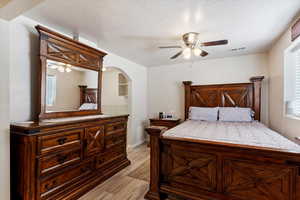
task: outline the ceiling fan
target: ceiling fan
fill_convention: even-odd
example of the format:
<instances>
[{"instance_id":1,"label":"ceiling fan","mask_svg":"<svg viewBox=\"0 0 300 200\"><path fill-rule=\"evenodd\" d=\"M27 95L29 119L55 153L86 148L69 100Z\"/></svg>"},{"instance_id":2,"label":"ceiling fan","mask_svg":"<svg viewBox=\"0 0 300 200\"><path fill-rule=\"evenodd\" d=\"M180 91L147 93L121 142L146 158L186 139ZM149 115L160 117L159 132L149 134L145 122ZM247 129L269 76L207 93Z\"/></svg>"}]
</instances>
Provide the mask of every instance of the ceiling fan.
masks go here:
<instances>
[{"instance_id":1,"label":"ceiling fan","mask_svg":"<svg viewBox=\"0 0 300 200\"><path fill-rule=\"evenodd\" d=\"M211 46L224 45L228 44L228 40L222 40L206 42L200 42L199 39L199 33L193 32L188 32L190 33L185 33L182 37L183 43L184 41L184 45L183 47L178 45L174 46L163 46L159 47L160 49L175 48L180 48L181 50L176 54L169 59L174 59L181 55L182 54L185 59L190 59L193 53L196 57L200 56L204 57L208 55L208 52L204 51L201 47L207 46Z\"/></svg>"}]
</instances>

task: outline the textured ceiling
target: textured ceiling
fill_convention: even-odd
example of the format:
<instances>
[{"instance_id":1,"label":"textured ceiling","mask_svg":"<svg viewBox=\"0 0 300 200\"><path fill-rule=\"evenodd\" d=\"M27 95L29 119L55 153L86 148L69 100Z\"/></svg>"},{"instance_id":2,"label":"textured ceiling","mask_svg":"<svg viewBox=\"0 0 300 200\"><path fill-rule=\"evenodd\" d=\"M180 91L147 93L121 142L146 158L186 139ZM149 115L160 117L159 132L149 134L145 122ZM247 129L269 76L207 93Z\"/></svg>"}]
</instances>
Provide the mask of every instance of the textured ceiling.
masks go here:
<instances>
[{"instance_id":1,"label":"textured ceiling","mask_svg":"<svg viewBox=\"0 0 300 200\"><path fill-rule=\"evenodd\" d=\"M225 39L229 39L229 45L223 46L205 48L210 54L206 59L253 53L264 52L268 49L274 40L286 29L288 25L300 10L300 0L294 0L183 0L88 0L46 0L24 15L46 25L57 28L67 33L71 33L76 32L90 40L97 42L100 48L105 49L118 55L147 66L153 66L170 64L186 61L181 57L175 60L167 59L179 50L169 49L158 49L157 47L161 45L168 45L181 44L180 40L183 33L192 31L199 32L201 41L207 41ZM236 51L232 51L229 49L246 47L246 50ZM200 60L204 58L196 58Z\"/></svg>"},{"instance_id":2,"label":"textured ceiling","mask_svg":"<svg viewBox=\"0 0 300 200\"><path fill-rule=\"evenodd\" d=\"M0 0L0 8L4 7L5 5L11 1L12 0Z\"/></svg>"}]
</instances>

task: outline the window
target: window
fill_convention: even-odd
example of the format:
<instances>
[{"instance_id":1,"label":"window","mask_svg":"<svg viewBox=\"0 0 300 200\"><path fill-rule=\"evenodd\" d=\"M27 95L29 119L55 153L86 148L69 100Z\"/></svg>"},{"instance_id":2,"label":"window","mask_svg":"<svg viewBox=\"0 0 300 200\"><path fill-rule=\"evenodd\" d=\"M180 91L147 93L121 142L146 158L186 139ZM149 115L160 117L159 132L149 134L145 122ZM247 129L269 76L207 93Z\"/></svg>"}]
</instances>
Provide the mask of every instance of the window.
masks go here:
<instances>
[{"instance_id":1,"label":"window","mask_svg":"<svg viewBox=\"0 0 300 200\"><path fill-rule=\"evenodd\" d=\"M46 82L47 80L46 87L47 87L46 94L46 102L47 106L53 106L55 102L56 96L56 76L54 75L47 75L47 79Z\"/></svg>"},{"instance_id":2,"label":"window","mask_svg":"<svg viewBox=\"0 0 300 200\"><path fill-rule=\"evenodd\" d=\"M297 40L286 50L285 55L285 59L284 80L284 90L285 110L286 114L298 117L300 117L300 40Z\"/></svg>"}]
</instances>

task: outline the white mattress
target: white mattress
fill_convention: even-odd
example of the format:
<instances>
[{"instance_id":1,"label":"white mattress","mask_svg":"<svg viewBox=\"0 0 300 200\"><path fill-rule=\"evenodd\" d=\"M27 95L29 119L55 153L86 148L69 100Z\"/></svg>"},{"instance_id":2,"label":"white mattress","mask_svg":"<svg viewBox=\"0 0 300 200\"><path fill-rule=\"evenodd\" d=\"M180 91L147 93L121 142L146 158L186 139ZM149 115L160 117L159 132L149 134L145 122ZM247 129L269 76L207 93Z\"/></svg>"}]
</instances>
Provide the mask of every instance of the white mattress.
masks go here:
<instances>
[{"instance_id":1,"label":"white mattress","mask_svg":"<svg viewBox=\"0 0 300 200\"><path fill-rule=\"evenodd\" d=\"M252 122L215 122L197 121L189 120L167 131L163 135L163 137L169 137L182 138L195 139L218 142L222 142L234 144L248 145L252 146L261 147L271 148L296 153L300 153L300 146L276 132L271 130L261 123L256 121Z\"/></svg>"}]
</instances>

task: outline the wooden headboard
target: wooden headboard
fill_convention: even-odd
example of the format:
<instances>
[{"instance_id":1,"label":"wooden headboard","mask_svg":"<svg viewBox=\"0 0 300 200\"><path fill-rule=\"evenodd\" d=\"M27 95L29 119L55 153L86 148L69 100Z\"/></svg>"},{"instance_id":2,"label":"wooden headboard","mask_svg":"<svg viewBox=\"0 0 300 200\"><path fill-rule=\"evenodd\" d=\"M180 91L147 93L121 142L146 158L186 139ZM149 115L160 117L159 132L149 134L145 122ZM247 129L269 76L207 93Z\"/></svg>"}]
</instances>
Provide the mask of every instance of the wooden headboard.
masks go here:
<instances>
[{"instance_id":1,"label":"wooden headboard","mask_svg":"<svg viewBox=\"0 0 300 200\"><path fill-rule=\"evenodd\" d=\"M250 78L250 83L239 83L229 84L207 85L192 85L192 81L183 81L184 86L185 90L185 120L188 119L189 111L189 107L193 106L194 107L247 107L251 108L255 113L254 119L260 121L261 103L261 83L265 76L259 76Z\"/></svg>"},{"instance_id":2,"label":"wooden headboard","mask_svg":"<svg viewBox=\"0 0 300 200\"><path fill-rule=\"evenodd\" d=\"M80 106L85 103L92 103L97 104L97 99L98 97L97 93L98 89L96 88L87 88L87 86L85 85L79 85L80 91Z\"/></svg>"}]
</instances>

